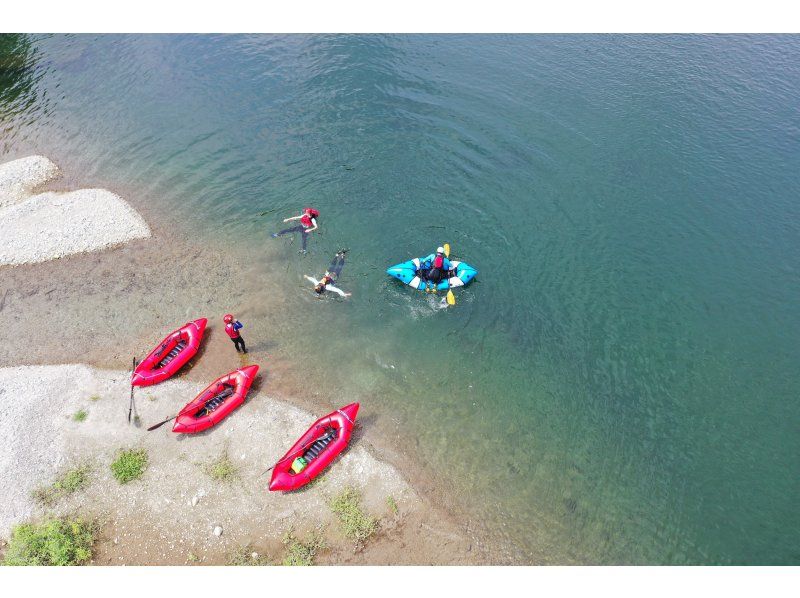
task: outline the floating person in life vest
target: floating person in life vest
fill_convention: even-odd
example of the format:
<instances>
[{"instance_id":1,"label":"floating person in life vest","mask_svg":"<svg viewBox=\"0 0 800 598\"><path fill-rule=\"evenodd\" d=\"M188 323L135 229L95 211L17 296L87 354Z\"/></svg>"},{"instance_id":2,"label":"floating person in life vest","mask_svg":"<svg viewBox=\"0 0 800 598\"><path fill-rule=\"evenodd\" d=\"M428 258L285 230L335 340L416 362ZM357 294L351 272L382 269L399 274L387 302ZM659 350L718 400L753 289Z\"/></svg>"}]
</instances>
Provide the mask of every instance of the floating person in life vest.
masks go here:
<instances>
[{"instance_id":1,"label":"floating person in life vest","mask_svg":"<svg viewBox=\"0 0 800 598\"><path fill-rule=\"evenodd\" d=\"M304 277L315 285L314 290L317 294L322 295L326 290L334 292L343 297L351 296L351 293L346 293L332 284L337 280L340 275L345 262L345 255L347 250L341 250L335 256L328 269L319 281L309 276Z\"/></svg>"},{"instance_id":2,"label":"floating person in life vest","mask_svg":"<svg viewBox=\"0 0 800 598\"><path fill-rule=\"evenodd\" d=\"M233 342L238 353L240 349L241 344L241 352L247 354L245 343L239 331L244 326L237 320L236 320L232 314L226 314L223 318L225 325L225 331Z\"/></svg>"},{"instance_id":3,"label":"floating person in life vest","mask_svg":"<svg viewBox=\"0 0 800 598\"><path fill-rule=\"evenodd\" d=\"M297 216L287 218L283 220L284 223L295 220L300 220L300 224L283 230L273 234L273 238L292 233L301 233L302 239L302 247L301 251L305 254L307 245L307 235L318 228L317 219L320 215L319 211L313 208L305 208L301 214Z\"/></svg>"},{"instance_id":4,"label":"floating person in life vest","mask_svg":"<svg viewBox=\"0 0 800 598\"><path fill-rule=\"evenodd\" d=\"M443 247L438 247L431 263L430 269L425 274L425 279L427 282L426 290L429 290L439 284L441 281L450 277L452 266L448 258L444 255L445 251Z\"/></svg>"}]
</instances>

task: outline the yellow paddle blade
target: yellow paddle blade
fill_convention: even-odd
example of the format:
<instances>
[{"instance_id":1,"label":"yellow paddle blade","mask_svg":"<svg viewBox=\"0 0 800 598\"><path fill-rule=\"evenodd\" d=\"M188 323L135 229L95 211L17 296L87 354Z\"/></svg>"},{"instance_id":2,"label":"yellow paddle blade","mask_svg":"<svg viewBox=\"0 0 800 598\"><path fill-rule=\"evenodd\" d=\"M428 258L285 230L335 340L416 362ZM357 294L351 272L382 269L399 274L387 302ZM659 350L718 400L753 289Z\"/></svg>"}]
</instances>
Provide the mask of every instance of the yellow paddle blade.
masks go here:
<instances>
[{"instance_id":1,"label":"yellow paddle blade","mask_svg":"<svg viewBox=\"0 0 800 598\"><path fill-rule=\"evenodd\" d=\"M445 256L449 258L450 251L450 247L448 243L445 243L443 247L444 248Z\"/></svg>"},{"instance_id":2,"label":"yellow paddle blade","mask_svg":"<svg viewBox=\"0 0 800 598\"><path fill-rule=\"evenodd\" d=\"M456 302L454 294L451 289L449 290L446 297L447 303L447 304L452 306L456 304Z\"/></svg>"}]
</instances>

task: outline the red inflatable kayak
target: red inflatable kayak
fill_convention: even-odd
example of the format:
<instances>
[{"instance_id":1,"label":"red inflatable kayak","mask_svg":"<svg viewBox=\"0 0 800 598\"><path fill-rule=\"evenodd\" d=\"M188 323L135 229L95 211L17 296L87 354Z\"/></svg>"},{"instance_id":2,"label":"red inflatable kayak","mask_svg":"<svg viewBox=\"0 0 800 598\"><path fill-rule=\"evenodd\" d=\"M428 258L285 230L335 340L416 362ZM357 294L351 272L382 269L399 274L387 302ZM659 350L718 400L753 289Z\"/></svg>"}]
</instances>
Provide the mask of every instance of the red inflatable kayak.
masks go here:
<instances>
[{"instance_id":1,"label":"red inflatable kayak","mask_svg":"<svg viewBox=\"0 0 800 598\"><path fill-rule=\"evenodd\" d=\"M147 386L159 383L171 377L197 353L207 322L207 318L201 318L186 324L173 332L165 338L151 352L134 370L131 383L134 386Z\"/></svg>"},{"instance_id":2,"label":"red inflatable kayak","mask_svg":"<svg viewBox=\"0 0 800 598\"><path fill-rule=\"evenodd\" d=\"M259 365L251 365L234 371L219 378L213 382L194 399L184 407L176 418L173 428L173 432L190 434L202 431L218 423L244 402L247 393L259 369Z\"/></svg>"},{"instance_id":3,"label":"red inflatable kayak","mask_svg":"<svg viewBox=\"0 0 800 598\"><path fill-rule=\"evenodd\" d=\"M360 404L352 403L325 416L316 421L275 465L269 486L270 491L293 490L303 486L316 478L348 444Z\"/></svg>"}]
</instances>

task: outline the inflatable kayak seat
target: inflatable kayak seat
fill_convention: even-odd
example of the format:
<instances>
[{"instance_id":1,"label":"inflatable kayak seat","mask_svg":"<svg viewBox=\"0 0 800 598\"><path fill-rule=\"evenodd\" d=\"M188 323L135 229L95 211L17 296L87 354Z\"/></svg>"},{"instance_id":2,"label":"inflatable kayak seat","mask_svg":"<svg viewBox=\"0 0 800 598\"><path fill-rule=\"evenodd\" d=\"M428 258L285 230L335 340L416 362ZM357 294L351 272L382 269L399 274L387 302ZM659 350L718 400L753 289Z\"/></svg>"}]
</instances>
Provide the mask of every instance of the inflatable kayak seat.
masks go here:
<instances>
[{"instance_id":1,"label":"inflatable kayak seat","mask_svg":"<svg viewBox=\"0 0 800 598\"><path fill-rule=\"evenodd\" d=\"M304 453L303 458L308 464L318 457L336 437L335 431L332 429L329 433L315 441L308 450Z\"/></svg>"},{"instance_id":2,"label":"inflatable kayak seat","mask_svg":"<svg viewBox=\"0 0 800 598\"><path fill-rule=\"evenodd\" d=\"M216 395L206 402L203 409L200 409L195 415L196 418L202 417L214 411L223 404L226 398L234 394L234 388L227 388Z\"/></svg>"},{"instance_id":3,"label":"inflatable kayak seat","mask_svg":"<svg viewBox=\"0 0 800 598\"><path fill-rule=\"evenodd\" d=\"M187 345L187 342L184 340L180 340L176 345L167 355L167 356L158 363L156 367L158 369L162 368L172 361Z\"/></svg>"}]
</instances>

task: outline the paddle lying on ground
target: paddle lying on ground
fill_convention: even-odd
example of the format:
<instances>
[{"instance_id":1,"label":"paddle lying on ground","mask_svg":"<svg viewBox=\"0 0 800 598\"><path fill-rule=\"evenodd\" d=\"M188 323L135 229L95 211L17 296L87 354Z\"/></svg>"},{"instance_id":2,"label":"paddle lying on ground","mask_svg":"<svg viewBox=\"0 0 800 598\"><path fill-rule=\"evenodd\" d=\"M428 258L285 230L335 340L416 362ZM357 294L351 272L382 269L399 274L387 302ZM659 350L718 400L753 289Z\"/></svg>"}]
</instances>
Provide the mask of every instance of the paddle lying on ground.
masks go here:
<instances>
[{"instance_id":1,"label":"paddle lying on ground","mask_svg":"<svg viewBox=\"0 0 800 598\"><path fill-rule=\"evenodd\" d=\"M129 406L128 419L128 423L130 423L134 404L134 387L132 383L131 384L130 399ZM136 357L134 355L133 360L133 371L135 371L137 363Z\"/></svg>"},{"instance_id":2,"label":"paddle lying on ground","mask_svg":"<svg viewBox=\"0 0 800 598\"><path fill-rule=\"evenodd\" d=\"M177 418L178 416L179 415L175 415L156 424L148 428L147 431L152 431L173 420Z\"/></svg>"},{"instance_id":3,"label":"paddle lying on ground","mask_svg":"<svg viewBox=\"0 0 800 598\"><path fill-rule=\"evenodd\" d=\"M456 304L455 296L453 292L450 288L446 296L446 300L447 304L452 306ZM448 259L450 254L450 247L448 243L444 244L445 255Z\"/></svg>"}]
</instances>

